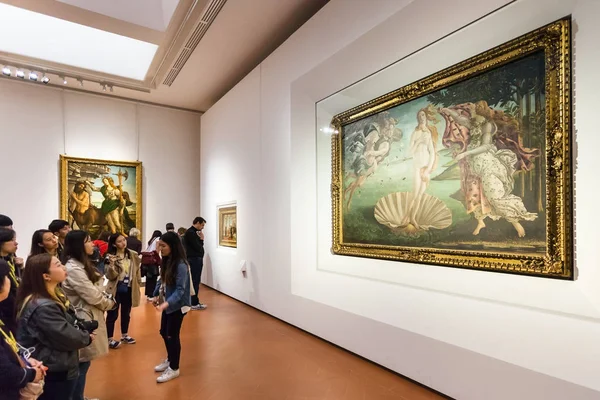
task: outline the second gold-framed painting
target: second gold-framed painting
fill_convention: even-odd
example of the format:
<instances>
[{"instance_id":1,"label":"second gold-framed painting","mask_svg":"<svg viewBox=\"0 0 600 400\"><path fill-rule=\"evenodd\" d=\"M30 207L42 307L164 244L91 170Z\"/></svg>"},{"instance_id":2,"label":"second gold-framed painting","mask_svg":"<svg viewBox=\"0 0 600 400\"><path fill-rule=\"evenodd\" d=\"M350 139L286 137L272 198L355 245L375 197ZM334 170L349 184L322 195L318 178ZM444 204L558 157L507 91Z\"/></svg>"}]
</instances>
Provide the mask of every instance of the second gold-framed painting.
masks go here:
<instances>
[{"instance_id":1,"label":"second gold-framed painting","mask_svg":"<svg viewBox=\"0 0 600 400\"><path fill-rule=\"evenodd\" d=\"M219 246L234 248L237 248L237 205L231 205L227 206L218 207L219 235Z\"/></svg>"},{"instance_id":2,"label":"second gold-framed painting","mask_svg":"<svg viewBox=\"0 0 600 400\"><path fill-rule=\"evenodd\" d=\"M332 121L332 209L332 250L335 254L403 261L566 279L573 279L572 254L571 101L570 18L564 18L404 87L335 116Z\"/></svg>"},{"instance_id":3,"label":"second gold-framed painting","mask_svg":"<svg viewBox=\"0 0 600 400\"><path fill-rule=\"evenodd\" d=\"M103 232L128 234L131 228L136 228L142 231L142 163L138 161L113 161L71 157L60 155L60 210L61 218L69 222L72 228L88 231L93 240L99 238Z\"/></svg>"}]
</instances>

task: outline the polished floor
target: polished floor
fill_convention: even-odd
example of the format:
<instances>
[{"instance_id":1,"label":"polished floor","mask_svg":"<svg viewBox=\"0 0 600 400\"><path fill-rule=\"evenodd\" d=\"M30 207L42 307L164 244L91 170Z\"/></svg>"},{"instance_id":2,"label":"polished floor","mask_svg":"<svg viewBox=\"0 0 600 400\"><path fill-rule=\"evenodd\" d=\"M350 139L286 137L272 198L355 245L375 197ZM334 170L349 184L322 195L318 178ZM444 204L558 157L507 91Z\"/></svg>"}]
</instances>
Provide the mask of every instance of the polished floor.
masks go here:
<instances>
[{"instance_id":1,"label":"polished floor","mask_svg":"<svg viewBox=\"0 0 600 400\"><path fill-rule=\"evenodd\" d=\"M207 310L190 312L184 319L182 333L181 377L169 382L157 385L153 367L165 357L164 345L158 333L160 315L150 304L144 303L133 311L129 334L138 340L134 345L123 345L103 358L93 361L88 377L86 396L109 400L159 399L243 400L409 400L442 399L440 396L381 368L206 287L201 287L201 300L210 306ZM119 334L117 321L115 334Z\"/></svg>"}]
</instances>

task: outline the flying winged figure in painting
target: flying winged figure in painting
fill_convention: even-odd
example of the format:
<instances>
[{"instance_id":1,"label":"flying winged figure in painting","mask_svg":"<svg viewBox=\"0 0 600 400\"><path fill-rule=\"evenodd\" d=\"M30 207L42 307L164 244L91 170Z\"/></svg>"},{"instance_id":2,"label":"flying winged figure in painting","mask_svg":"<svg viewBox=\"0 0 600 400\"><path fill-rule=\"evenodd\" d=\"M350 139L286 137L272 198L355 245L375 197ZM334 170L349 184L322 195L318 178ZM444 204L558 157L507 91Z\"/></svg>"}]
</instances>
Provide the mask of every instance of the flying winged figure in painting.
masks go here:
<instances>
[{"instance_id":1,"label":"flying winged figure in painting","mask_svg":"<svg viewBox=\"0 0 600 400\"><path fill-rule=\"evenodd\" d=\"M479 223L472 234L477 235L486 226L484 220L488 217L493 220L504 219L512 224L520 237L525 237L525 231L520 221L534 221L538 215L527 211L521 198L513 194L514 186L514 176L517 171L530 171L533 166L533 159L541 154L539 149L524 148L519 132L519 125L515 119L501 111L492 109L484 100L474 103L466 103L446 108L440 108L439 112L447 122L442 140L444 146L452 150L460 171L460 189L467 213L472 213Z\"/></svg>"},{"instance_id":2,"label":"flying winged figure in painting","mask_svg":"<svg viewBox=\"0 0 600 400\"><path fill-rule=\"evenodd\" d=\"M351 201L356 190L362 186L367 179L374 174L380 164L389 154L392 142L399 141L402 137L402 131L395 125L400 121L389 116L387 112L383 112L373 119L370 118L363 123L354 126L354 131L344 137L344 152L345 170L349 171L347 175L353 180L347 187L344 192L344 198L347 197L346 206L350 210Z\"/></svg>"}]
</instances>

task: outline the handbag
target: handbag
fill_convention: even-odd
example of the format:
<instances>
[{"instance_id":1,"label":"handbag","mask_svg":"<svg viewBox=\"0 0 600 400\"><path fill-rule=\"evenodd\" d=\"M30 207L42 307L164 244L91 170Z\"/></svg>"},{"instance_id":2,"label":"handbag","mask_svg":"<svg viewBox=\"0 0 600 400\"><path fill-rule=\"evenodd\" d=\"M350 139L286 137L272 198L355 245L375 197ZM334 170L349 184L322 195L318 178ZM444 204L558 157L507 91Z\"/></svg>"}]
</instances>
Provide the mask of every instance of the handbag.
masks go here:
<instances>
[{"instance_id":1,"label":"handbag","mask_svg":"<svg viewBox=\"0 0 600 400\"><path fill-rule=\"evenodd\" d=\"M141 264L144 265L160 265L161 261L161 260L160 256L156 250L155 250L151 252L143 252L141 253L142 257Z\"/></svg>"},{"instance_id":2,"label":"handbag","mask_svg":"<svg viewBox=\"0 0 600 400\"><path fill-rule=\"evenodd\" d=\"M117 284L117 293L128 293L129 287L129 281L127 276L124 281L119 281Z\"/></svg>"},{"instance_id":3,"label":"handbag","mask_svg":"<svg viewBox=\"0 0 600 400\"><path fill-rule=\"evenodd\" d=\"M44 381L42 380L37 383L30 382L24 387L20 389L19 396L19 400L35 400L39 398L43 393Z\"/></svg>"}]
</instances>

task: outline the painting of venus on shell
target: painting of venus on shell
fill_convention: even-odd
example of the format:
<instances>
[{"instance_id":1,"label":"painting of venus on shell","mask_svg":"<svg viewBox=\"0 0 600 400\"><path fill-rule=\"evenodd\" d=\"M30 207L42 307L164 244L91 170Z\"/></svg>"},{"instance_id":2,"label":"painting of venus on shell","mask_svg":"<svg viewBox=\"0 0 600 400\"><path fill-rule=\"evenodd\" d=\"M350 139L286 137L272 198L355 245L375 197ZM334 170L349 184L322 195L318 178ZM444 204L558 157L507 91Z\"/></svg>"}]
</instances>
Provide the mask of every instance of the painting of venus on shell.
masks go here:
<instances>
[{"instance_id":1,"label":"painting of venus on shell","mask_svg":"<svg viewBox=\"0 0 600 400\"><path fill-rule=\"evenodd\" d=\"M339 133L332 138L334 153L332 166L333 252L340 254L565 278L571 278L570 199L570 122L568 112L570 108L568 43L569 19L554 23L431 76L334 117L332 127Z\"/></svg>"}]
</instances>

